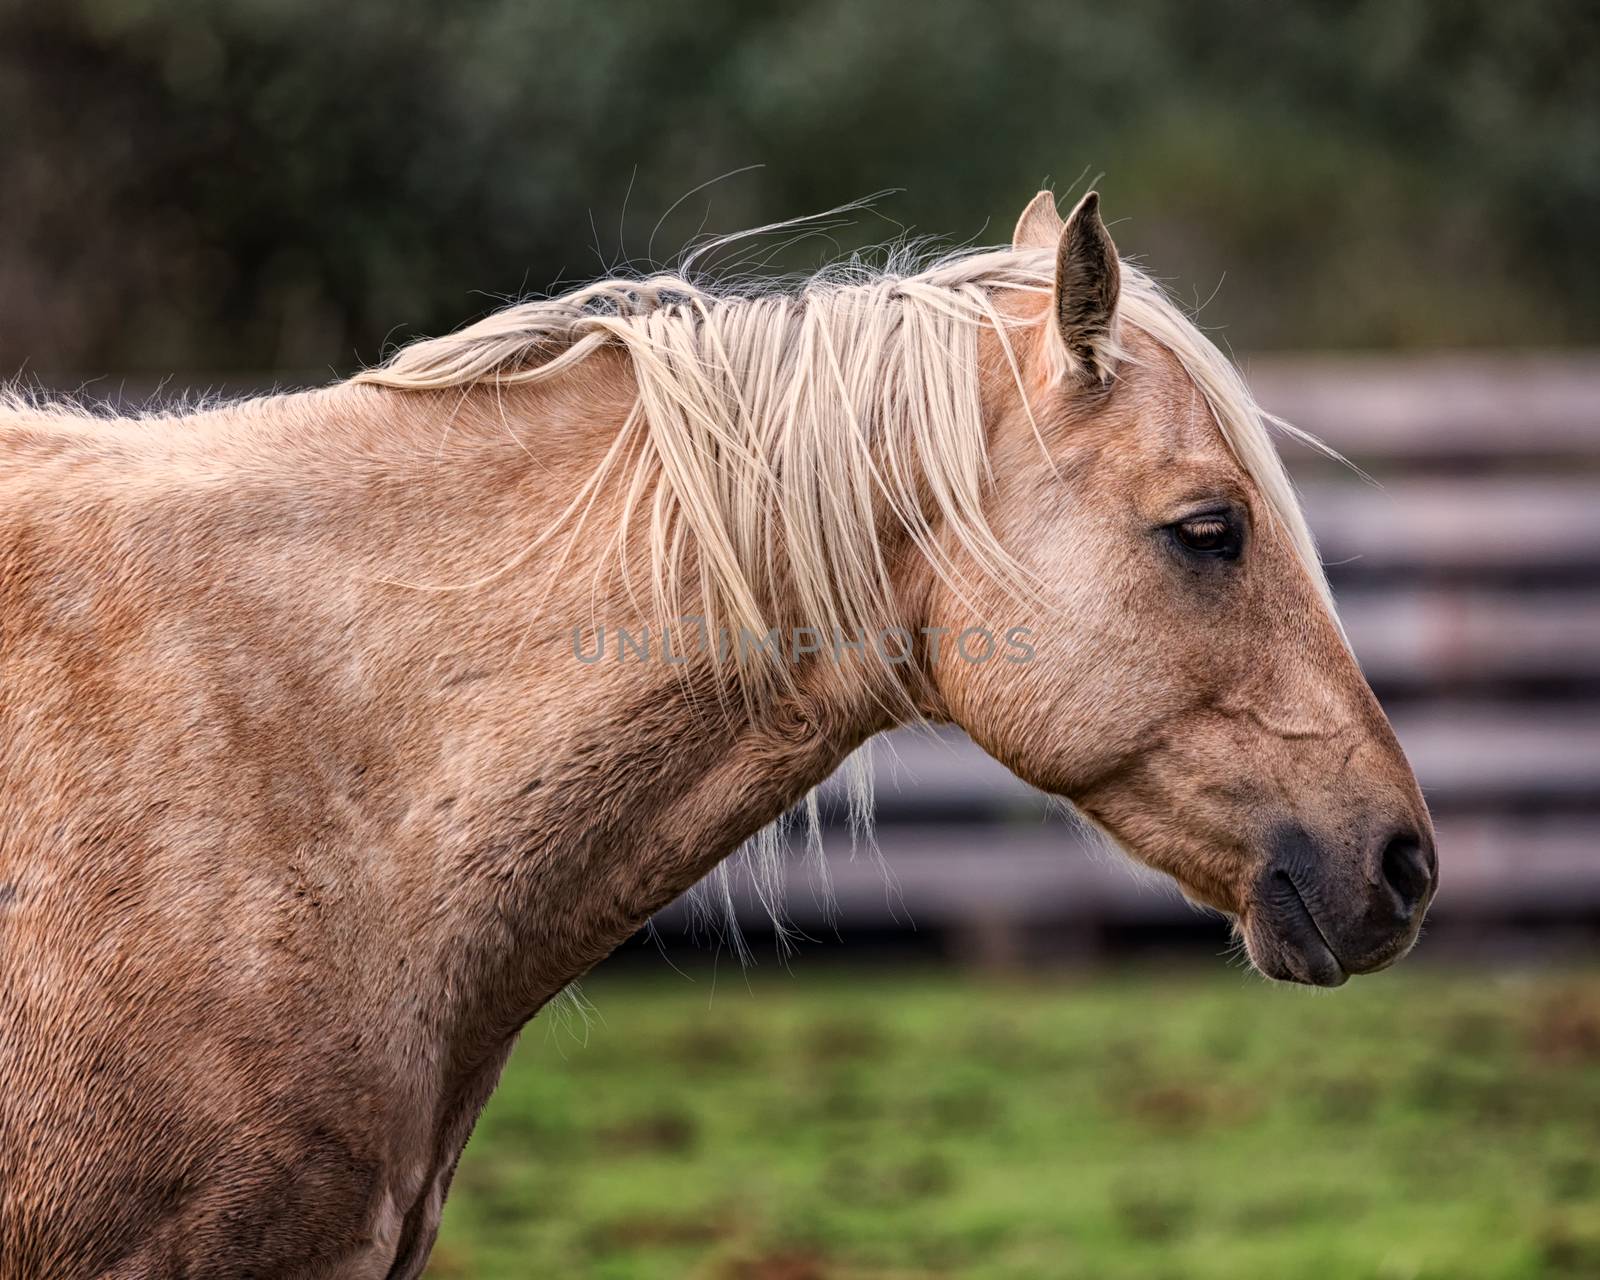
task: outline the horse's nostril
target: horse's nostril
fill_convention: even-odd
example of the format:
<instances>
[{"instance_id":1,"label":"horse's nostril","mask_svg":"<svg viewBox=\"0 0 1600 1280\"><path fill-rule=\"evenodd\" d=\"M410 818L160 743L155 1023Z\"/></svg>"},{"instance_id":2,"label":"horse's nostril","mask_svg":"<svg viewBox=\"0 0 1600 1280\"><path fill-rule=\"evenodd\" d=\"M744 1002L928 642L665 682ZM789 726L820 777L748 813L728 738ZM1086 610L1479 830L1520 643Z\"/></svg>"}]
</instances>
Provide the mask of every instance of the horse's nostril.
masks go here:
<instances>
[{"instance_id":1,"label":"horse's nostril","mask_svg":"<svg viewBox=\"0 0 1600 1280\"><path fill-rule=\"evenodd\" d=\"M1409 829L1394 834L1385 845L1382 856L1383 877L1398 897L1401 916L1409 916L1426 896L1433 883L1433 862L1421 840Z\"/></svg>"}]
</instances>

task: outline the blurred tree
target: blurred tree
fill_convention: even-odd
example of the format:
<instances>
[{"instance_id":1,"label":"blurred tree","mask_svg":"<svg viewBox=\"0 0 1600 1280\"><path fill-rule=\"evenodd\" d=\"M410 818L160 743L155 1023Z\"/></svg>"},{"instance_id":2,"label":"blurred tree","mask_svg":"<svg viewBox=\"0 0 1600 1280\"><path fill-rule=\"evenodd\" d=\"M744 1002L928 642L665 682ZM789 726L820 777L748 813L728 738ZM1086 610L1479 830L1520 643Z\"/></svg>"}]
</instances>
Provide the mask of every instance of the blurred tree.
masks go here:
<instances>
[{"instance_id":1,"label":"blurred tree","mask_svg":"<svg viewBox=\"0 0 1600 1280\"><path fill-rule=\"evenodd\" d=\"M1020 0L833 0L768 6L711 0L676 5L529 0L59 0L50 6L11 0L0 11L0 90L5 186L0 205L0 370L28 366L45 376L118 371L351 368L391 339L448 329L510 295L671 254L702 226L724 231L827 208L883 188L905 188L849 228L775 252L774 268L805 268L826 254L897 234L891 214L956 237L996 241L1039 181L1053 174L1060 188L1100 173L1118 237L1198 303L1228 279L1203 316L1237 346L1587 343L1600 339L1600 260L1590 246L1600 210L1600 20L1589 0L1510 5L1483 0L1372 0L1351 4L1126 0L1115 6ZM754 162L765 165L685 199L651 236L659 216L699 183Z\"/></svg>"}]
</instances>

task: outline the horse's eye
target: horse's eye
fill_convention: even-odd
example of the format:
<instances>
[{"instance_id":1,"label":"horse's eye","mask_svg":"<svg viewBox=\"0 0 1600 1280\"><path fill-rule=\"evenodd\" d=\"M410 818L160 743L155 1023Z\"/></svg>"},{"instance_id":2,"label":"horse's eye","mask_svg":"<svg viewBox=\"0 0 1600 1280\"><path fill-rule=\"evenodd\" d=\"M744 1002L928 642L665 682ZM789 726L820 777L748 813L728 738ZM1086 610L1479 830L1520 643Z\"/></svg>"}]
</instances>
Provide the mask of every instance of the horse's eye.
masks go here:
<instances>
[{"instance_id":1,"label":"horse's eye","mask_svg":"<svg viewBox=\"0 0 1600 1280\"><path fill-rule=\"evenodd\" d=\"M1184 549L1194 554L1227 559L1237 558L1241 545L1239 531L1234 520L1226 513L1197 516L1180 521L1171 526L1173 536Z\"/></svg>"}]
</instances>

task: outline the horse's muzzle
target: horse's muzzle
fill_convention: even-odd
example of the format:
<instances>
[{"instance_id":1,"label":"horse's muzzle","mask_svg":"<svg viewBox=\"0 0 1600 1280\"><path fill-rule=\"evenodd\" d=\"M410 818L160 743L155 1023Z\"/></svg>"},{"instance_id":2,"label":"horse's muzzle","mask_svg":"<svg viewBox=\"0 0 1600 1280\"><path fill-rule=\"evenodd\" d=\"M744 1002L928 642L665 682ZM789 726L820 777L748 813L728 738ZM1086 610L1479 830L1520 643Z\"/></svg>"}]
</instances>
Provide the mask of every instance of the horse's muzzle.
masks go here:
<instances>
[{"instance_id":1,"label":"horse's muzzle","mask_svg":"<svg viewBox=\"0 0 1600 1280\"><path fill-rule=\"evenodd\" d=\"M1326 987L1340 986L1350 975L1373 972L1394 963L1412 947L1437 886L1437 862L1431 833L1407 824L1388 827L1353 859L1347 845L1327 846L1293 823L1275 830L1270 842L1271 856L1256 881L1242 924L1250 959L1263 974L1276 979Z\"/></svg>"}]
</instances>

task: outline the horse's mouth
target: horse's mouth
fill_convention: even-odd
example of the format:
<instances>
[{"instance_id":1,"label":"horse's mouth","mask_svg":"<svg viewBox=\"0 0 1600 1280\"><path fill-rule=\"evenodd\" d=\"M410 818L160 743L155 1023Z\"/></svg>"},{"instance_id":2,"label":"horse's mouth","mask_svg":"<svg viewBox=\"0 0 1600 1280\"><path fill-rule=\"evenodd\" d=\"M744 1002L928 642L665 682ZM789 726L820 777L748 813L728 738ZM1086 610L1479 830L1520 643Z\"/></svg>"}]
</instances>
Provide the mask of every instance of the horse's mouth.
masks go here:
<instances>
[{"instance_id":1,"label":"horse's mouth","mask_svg":"<svg viewBox=\"0 0 1600 1280\"><path fill-rule=\"evenodd\" d=\"M1291 876L1280 870L1267 877L1241 923L1249 957L1256 968L1269 978L1321 987L1338 987L1350 976Z\"/></svg>"}]
</instances>

